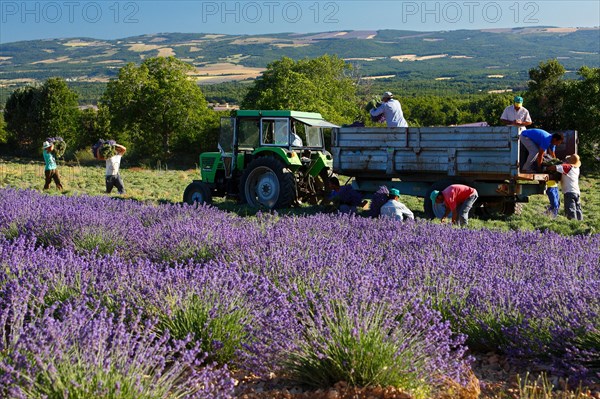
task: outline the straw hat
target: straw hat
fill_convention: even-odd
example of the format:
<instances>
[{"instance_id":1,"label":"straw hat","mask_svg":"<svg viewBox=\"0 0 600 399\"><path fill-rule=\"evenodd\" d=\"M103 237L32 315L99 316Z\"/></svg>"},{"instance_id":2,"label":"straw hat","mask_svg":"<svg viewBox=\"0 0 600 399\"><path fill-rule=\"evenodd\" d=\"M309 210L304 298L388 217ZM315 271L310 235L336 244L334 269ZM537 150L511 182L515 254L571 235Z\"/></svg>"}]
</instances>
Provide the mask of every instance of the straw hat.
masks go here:
<instances>
[{"instance_id":1,"label":"straw hat","mask_svg":"<svg viewBox=\"0 0 600 399\"><path fill-rule=\"evenodd\" d=\"M565 159L566 162L576 167L580 167L581 165L580 157L576 154L571 154L573 155L568 155Z\"/></svg>"}]
</instances>

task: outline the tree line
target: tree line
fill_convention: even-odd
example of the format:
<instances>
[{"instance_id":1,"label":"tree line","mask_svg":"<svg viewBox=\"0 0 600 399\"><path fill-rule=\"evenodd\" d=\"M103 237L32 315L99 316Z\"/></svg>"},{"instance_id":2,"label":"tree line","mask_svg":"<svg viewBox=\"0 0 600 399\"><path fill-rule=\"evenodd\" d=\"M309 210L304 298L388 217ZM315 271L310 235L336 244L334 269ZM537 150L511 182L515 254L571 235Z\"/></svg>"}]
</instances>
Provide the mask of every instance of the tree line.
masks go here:
<instances>
[{"instance_id":1,"label":"tree line","mask_svg":"<svg viewBox=\"0 0 600 399\"><path fill-rule=\"evenodd\" d=\"M46 137L62 137L68 144L67 158L73 158L100 139L113 139L127 146L130 159L138 163L178 160L195 160L200 152L216 150L219 127L219 117L225 114L209 109L203 90L189 76L193 66L173 57L158 57L145 60L139 65L131 63L121 69L117 77L108 83L97 108L78 109L78 96L62 78L50 78L40 85L25 86L15 90L7 99L0 123L0 143L6 151L18 155L36 155ZM284 57L269 64L262 77L249 84L240 105L244 109L290 109L321 113L325 119L340 125L359 121L373 126L364 105L380 94L372 82L362 78L357 70L337 56L325 55L317 58L296 60ZM529 71L530 80L522 95L536 127L552 131L574 129L579 131L581 154L592 157L600 144L600 68L580 67L577 79L564 79L565 69L557 60L547 60ZM481 94L464 97L427 95L404 97L400 91L398 96L410 126L444 126L486 121L489 125L498 125L503 108L511 104L514 93Z\"/></svg>"}]
</instances>

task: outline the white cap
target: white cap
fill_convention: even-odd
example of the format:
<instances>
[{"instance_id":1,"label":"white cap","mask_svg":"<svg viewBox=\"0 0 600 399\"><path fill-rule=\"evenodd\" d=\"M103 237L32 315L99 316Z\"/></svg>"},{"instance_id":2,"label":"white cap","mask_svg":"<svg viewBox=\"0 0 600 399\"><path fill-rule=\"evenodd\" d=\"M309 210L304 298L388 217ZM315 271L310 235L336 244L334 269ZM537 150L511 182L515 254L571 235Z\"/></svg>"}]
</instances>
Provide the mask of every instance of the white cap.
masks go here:
<instances>
[{"instance_id":1,"label":"white cap","mask_svg":"<svg viewBox=\"0 0 600 399\"><path fill-rule=\"evenodd\" d=\"M43 147L44 149L48 148L52 146L52 144L47 141L43 142Z\"/></svg>"}]
</instances>

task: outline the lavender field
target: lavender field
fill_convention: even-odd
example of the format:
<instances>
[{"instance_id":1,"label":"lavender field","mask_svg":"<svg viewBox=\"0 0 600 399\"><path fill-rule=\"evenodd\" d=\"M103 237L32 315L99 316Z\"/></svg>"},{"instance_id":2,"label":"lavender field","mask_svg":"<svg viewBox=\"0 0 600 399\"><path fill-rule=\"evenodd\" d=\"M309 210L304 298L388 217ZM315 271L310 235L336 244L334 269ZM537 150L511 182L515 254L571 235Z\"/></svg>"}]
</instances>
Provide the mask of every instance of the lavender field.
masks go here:
<instances>
[{"instance_id":1,"label":"lavender field","mask_svg":"<svg viewBox=\"0 0 600 399\"><path fill-rule=\"evenodd\" d=\"M210 207L147 204L130 200L84 196L47 196L34 190L0 189L0 398L178 398L182 397L227 398L235 396L235 377L240 371L266 378L275 374L310 387L329 387L342 380L356 386L396 386L418 398L442 397L451 386L469 383L472 354L492 352L504 354L524 370L539 364L574 383L600 384L600 235L564 236L552 233L463 229L423 221L403 222L336 215L284 216L265 214L245 218Z\"/></svg>"}]
</instances>

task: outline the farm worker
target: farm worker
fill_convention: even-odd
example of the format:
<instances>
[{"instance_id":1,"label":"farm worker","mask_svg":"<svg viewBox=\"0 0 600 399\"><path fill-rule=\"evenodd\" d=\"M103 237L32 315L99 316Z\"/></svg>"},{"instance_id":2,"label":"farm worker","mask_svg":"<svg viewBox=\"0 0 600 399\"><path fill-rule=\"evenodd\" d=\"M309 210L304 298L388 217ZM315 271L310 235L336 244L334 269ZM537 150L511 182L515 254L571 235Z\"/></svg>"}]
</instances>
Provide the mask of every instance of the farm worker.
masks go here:
<instances>
[{"instance_id":1,"label":"farm worker","mask_svg":"<svg viewBox=\"0 0 600 399\"><path fill-rule=\"evenodd\" d=\"M521 132L520 137L520 142L524 145L528 152L528 156L522 168L524 172L532 172L536 171L541 172L543 159L546 152L553 158L556 158L555 151L556 146L562 144L564 137L559 133L551 134L544 130L540 129L526 129Z\"/></svg>"},{"instance_id":2,"label":"farm worker","mask_svg":"<svg viewBox=\"0 0 600 399\"><path fill-rule=\"evenodd\" d=\"M478 197L478 193L474 188L460 184L452 184L442 191L434 190L430 195L431 201L436 203L445 205L445 211L444 215L441 219L443 223L446 217L452 212L452 223L460 226L468 224L468 214Z\"/></svg>"},{"instance_id":3,"label":"farm worker","mask_svg":"<svg viewBox=\"0 0 600 399\"><path fill-rule=\"evenodd\" d=\"M501 116L501 120L505 125L520 126L526 127L532 124L532 121L528 110L522 106L523 102L523 98L520 96L514 96L514 104L509 106L505 108Z\"/></svg>"},{"instance_id":4,"label":"farm worker","mask_svg":"<svg viewBox=\"0 0 600 399\"><path fill-rule=\"evenodd\" d=\"M548 206L547 211L550 214L555 217L557 217L560 206L560 200L558 186L556 180L549 179L546 184L547 190L546 188L546 193L548 197L550 205Z\"/></svg>"},{"instance_id":5,"label":"farm worker","mask_svg":"<svg viewBox=\"0 0 600 399\"><path fill-rule=\"evenodd\" d=\"M384 92L382 99L382 104L377 107L377 108L370 110L370 114L375 117L383 114L386 121L387 127L409 127L404 117L400 102L393 98L393 94L390 92Z\"/></svg>"},{"instance_id":6,"label":"farm worker","mask_svg":"<svg viewBox=\"0 0 600 399\"><path fill-rule=\"evenodd\" d=\"M126 147L115 143L115 149L117 153L113 156L107 159L106 160L106 193L111 193L113 186L117 188L120 195L125 193L123 182L119 172L121 159L126 151Z\"/></svg>"},{"instance_id":7,"label":"farm worker","mask_svg":"<svg viewBox=\"0 0 600 399\"><path fill-rule=\"evenodd\" d=\"M400 202L399 199L400 194L399 189L393 188L389 190L389 200L381 207L380 211L380 215L384 217L402 221L408 219L414 220L414 215L407 206Z\"/></svg>"},{"instance_id":8,"label":"farm worker","mask_svg":"<svg viewBox=\"0 0 600 399\"><path fill-rule=\"evenodd\" d=\"M372 197L369 205L369 209L367 215L372 218L376 218L380 216L381 208L389 199L389 190L387 186L383 185L372 195Z\"/></svg>"},{"instance_id":9,"label":"farm worker","mask_svg":"<svg viewBox=\"0 0 600 399\"><path fill-rule=\"evenodd\" d=\"M340 186L339 179L333 175L328 182L332 190L326 202L329 201L335 205L340 213L351 214L356 214L359 207L364 207L367 203L359 192L353 189L351 185Z\"/></svg>"},{"instance_id":10,"label":"farm worker","mask_svg":"<svg viewBox=\"0 0 600 399\"><path fill-rule=\"evenodd\" d=\"M43 144L43 156L45 163L45 181L44 190L49 189L50 184L53 179L55 183L58 190L63 190L63 187L61 183L55 157L53 153L54 147L53 143L46 141Z\"/></svg>"},{"instance_id":11,"label":"farm worker","mask_svg":"<svg viewBox=\"0 0 600 399\"><path fill-rule=\"evenodd\" d=\"M556 165L548 166L547 169L551 171L556 171L561 173L561 188L564 194L564 200L565 214L568 219L572 219L583 220L582 208L580 198L580 190L578 181L579 179L581 162L579 157L576 153L565 157L565 162L561 165Z\"/></svg>"},{"instance_id":12,"label":"farm worker","mask_svg":"<svg viewBox=\"0 0 600 399\"><path fill-rule=\"evenodd\" d=\"M293 125L292 128L290 136L291 146L296 147L302 147L303 145L303 141L301 137L296 133L295 128Z\"/></svg>"}]
</instances>

